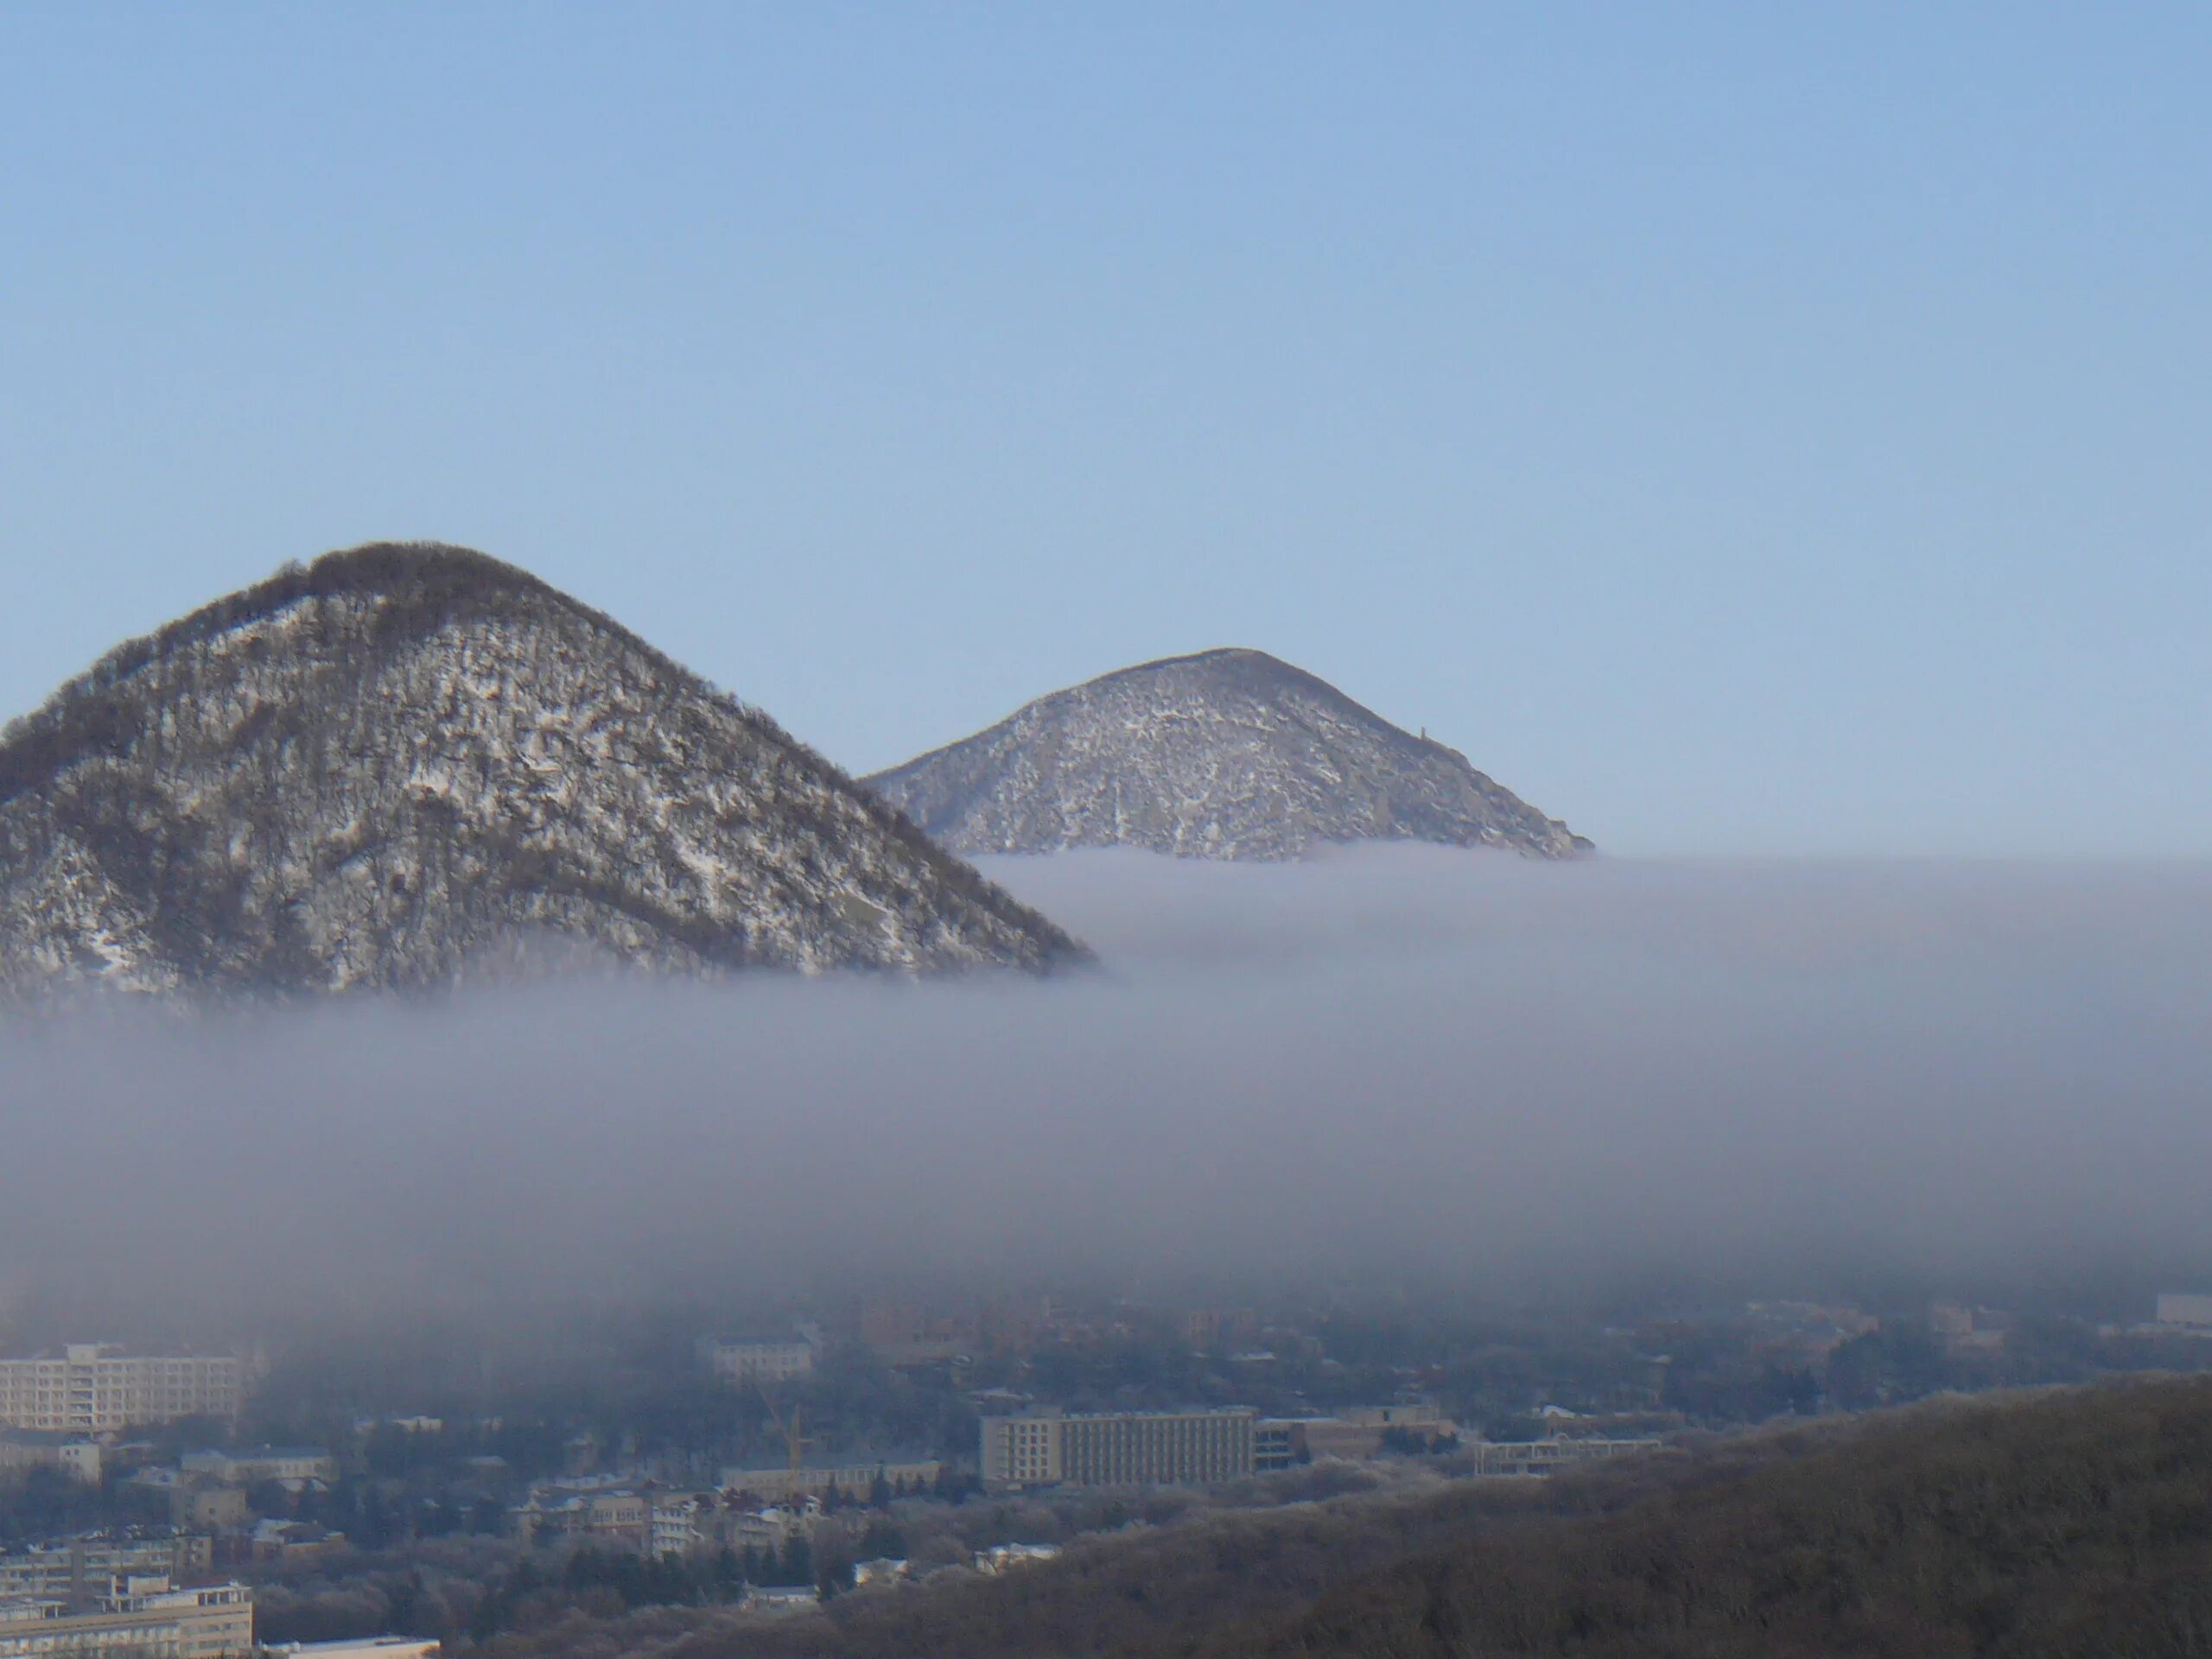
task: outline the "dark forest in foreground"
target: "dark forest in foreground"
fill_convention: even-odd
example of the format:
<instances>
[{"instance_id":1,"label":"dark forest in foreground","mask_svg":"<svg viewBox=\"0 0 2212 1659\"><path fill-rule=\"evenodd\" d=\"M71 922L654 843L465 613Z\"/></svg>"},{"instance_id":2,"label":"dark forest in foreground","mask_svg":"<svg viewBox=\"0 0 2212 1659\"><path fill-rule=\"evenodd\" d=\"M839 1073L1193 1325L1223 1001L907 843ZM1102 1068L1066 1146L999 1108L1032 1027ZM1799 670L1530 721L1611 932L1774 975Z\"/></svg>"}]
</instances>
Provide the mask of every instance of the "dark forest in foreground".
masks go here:
<instances>
[{"instance_id":1,"label":"dark forest in foreground","mask_svg":"<svg viewBox=\"0 0 2212 1659\"><path fill-rule=\"evenodd\" d=\"M660 1654L674 1659L790 1659L1172 1655L1223 1659L1291 1654L1314 1659L1444 1659L1444 1656L2186 1656L2212 1654L2212 1382L2159 1379L2040 1394L1936 1402L1896 1412L1713 1442L1685 1453L1545 1484L1465 1483L1417 1497L1362 1497L1270 1511L1214 1514L1075 1546L1062 1559L994 1580L969 1579L842 1598L825 1611L776 1623L721 1611L666 1610L607 1622L580 1618L486 1644L496 1656Z\"/></svg>"},{"instance_id":2,"label":"dark forest in foreground","mask_svg":"<svg viewBox=\"0 0 2212 1659\"><path fill-rule=\"evenodd\" d=\"M1769 1457L1715 1482L1674 1482L1618 1513L1580 1520L1555 1517L1431 1553L1332 1592L1304 1614L1204 1643L1205 1659L1280 1654L1422 1659L1460 1655L1739 1656L2183 1656L2212 1653L2212 1394L2203 1382L2161 1381L1994 1403L1945 1402L1873 1421L1826 1445L1800 1435L1778 1437Z\"/></svg>"}]
</instances>

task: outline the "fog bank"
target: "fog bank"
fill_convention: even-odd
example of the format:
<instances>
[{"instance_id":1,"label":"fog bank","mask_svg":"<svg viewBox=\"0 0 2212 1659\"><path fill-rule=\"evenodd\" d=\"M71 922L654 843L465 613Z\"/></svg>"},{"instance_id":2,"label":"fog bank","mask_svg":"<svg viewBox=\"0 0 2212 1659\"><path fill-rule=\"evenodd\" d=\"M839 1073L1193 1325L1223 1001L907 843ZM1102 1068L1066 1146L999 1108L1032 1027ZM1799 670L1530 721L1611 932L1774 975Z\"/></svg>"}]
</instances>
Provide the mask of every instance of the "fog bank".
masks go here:
<instances>
[{"instance_id":1,"label":"fog bank","mask_svg":"<svg viewBox=\"0 0 2212 1659\"><path fill-rule=\"evenodd\" d=\"M974 1275L1011 1285L1067 1274L1262 1287L1393 1275L1517 1298L1636 1289L1783 1290L1905 1281L1963 1294L2102 1279L2212 1285L2211 868L1526 862L1479 853L1384 848L1288 867L1212 866L1109 853L988 862L988 872L1097 947L1103 970L1044 982L752 980L720 988L603 979L467 994L432 1005L367 1002L185 1015L118 1007L0 1025L0 1287L168 1283L203 1296L368 1306L715 1287L767 1290Z\"/></svg>"}]
</instances>

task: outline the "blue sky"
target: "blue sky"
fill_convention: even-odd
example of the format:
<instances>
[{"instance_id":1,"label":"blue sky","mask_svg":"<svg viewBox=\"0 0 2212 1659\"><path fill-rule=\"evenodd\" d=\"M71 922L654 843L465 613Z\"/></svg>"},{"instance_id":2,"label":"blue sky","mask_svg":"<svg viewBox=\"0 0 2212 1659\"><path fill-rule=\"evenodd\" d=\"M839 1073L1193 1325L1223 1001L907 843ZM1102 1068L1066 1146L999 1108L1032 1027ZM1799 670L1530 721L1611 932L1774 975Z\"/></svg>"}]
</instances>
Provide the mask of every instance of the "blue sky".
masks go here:
<instances>
[{"instance_id":1,"label":"blue sky","mask_svg":"<svg viewBox=\"0 0 2212 1659\"><path fill-rule=\"evenodd\" d=\"M0 11L0 709L20 712L108 645L294 558L375 537L442 537L522 563L610 612L857 771L968 733L1034 694L1141 658L1223 644L1261 645L1450 742L1540 805L1624 853L2205 856L2212 843L2212 10L2145 6L760 7L67 6Z\"/></svg>"}]
</instances>

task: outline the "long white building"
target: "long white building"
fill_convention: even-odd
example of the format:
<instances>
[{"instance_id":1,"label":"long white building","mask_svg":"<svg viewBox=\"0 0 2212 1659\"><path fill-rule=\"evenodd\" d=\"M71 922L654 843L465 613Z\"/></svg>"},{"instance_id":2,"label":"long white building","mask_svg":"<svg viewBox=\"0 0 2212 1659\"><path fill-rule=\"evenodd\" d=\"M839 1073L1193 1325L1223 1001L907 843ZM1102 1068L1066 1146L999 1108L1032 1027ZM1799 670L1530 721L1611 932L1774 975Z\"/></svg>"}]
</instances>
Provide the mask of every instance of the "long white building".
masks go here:
<instances>
[{"instance_id":1,"label":"long white building","mask_svg":"<svg viewBox=\"0 0 2212 1659\"><path fill-rule=\"evenodd\" d=\"M60 1353L0 1361L0 1426L84 1436L194 1416L236 1417L244 1405L246 1362L235 1357L157 1357L129 1355L116 1344L70 1344Z\"/></svg>"},{"instance_id":2,"label":"long white building","mask_svg":"<svg viewBox=\"0 0 2212 1659\"><path fill-rule=\"evenodd\" d=\"M0 1659L246 1659L253 1651L253 1607L251 1589L236 1583L197 1589L175 1589L165 1578L131 1580L84 1610L74 1609L66 1601L42 1599L0 1601Z\"/></svg>"},{"instance_id":3,"label":"long white building","mask_svg":"<svg viewBox=\"0 0 2212 1659\"><path fill-rule=\"evenodd\" d=\"M1046 1408L1009 1416L983 1418L981 1427L981 1468L984 1482L991 1485L1204 1484L1231 1479L1254 1473L1255 1413L1249 1408L1084 1414Z\"/></svg>"}]
</instances>

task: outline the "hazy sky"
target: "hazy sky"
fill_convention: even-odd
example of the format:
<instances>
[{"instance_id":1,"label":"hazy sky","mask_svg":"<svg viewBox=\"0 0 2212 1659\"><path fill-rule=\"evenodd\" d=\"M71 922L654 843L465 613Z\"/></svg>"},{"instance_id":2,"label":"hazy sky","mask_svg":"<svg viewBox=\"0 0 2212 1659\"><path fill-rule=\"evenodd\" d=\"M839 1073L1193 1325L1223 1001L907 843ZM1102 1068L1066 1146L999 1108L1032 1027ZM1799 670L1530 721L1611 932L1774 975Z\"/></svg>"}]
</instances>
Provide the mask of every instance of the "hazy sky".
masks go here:
<instances>
[{"instance_id":1,"label":"hazy sky","mask_svg":"<svg viewBox=\"0 0 2212 1659\"><path fill-rule=\"evenodd\" d=\"M858 771L976 729L1033 694L1141 658L1230 643L1272 649L1408 726L1421 726L1617 851L2212 854L2207 647L2212 613L2212 15L2205 6L766 7L14 5L0 16L0 709L22 710L105 646L296 556L383 536L468 542L572 588Z\"/></svg>"}]
</instances>

